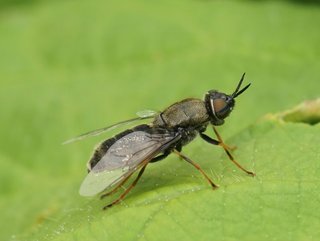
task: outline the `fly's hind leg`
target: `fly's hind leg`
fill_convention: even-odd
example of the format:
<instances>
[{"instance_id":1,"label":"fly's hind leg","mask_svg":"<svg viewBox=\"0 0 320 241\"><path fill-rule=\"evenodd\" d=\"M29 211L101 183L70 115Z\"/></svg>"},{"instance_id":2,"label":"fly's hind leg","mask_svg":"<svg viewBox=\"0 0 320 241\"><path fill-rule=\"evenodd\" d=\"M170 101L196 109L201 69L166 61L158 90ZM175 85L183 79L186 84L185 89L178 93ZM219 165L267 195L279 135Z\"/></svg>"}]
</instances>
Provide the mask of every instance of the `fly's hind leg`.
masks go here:
<instances>
[{"instance_id":1,"label":"fly's hind leg","mask_svg":"<svg viewBox=\"0 0 320 241\"><path fill-rule=\"evenodd\" d=\"M100 198L101 199L102 199L114 193L127 182L134 172L131 173L118 184L115 187L115 188L108 192L101 195Z\"/></svg>"},{"instance_id":2,"label":"fly's hind leg","mask_svg":"<svg viewBox=\"0 0 320 241\"><path fill-rule=\"evenodd\" d=\"M134 172L133 172L130 174L125 178L118 184L117 185L115 188L108 192L100 196L100 199L102 199L114 193L127 182ZM148 162L152 163L162 160L167 157L170 153L165 153L161 155L160 155L156 157L155 157Z\"/></svg>"},{"instance_id":3,"label":"fly's hind leg","mask_svg":"<svg viewBox=\"0 0 320 241\"><path fill-rule=\"evenodd\" d=\"M164 159L171 153L165 153L163 154L162 154L158 156L157 156L150 160L150 163L153 163Z\"/></svg>"},{"instance_id":4,"label":"fly's hind leg","mask_svg":"<svg viewBox=\"0 0 320 241\"><path fill-rule=\"evenodd\" d=\"M149 162L147 162L140 170L137 177L136 178L130 185L119 197L120 198L118 198L111 203L107 205L104 207L103 208L105 211L108 207L109 208L118 203L132 190L130 189L133 189L139 180L143 173L146 167Z\"/></svg>"}]
</instances>

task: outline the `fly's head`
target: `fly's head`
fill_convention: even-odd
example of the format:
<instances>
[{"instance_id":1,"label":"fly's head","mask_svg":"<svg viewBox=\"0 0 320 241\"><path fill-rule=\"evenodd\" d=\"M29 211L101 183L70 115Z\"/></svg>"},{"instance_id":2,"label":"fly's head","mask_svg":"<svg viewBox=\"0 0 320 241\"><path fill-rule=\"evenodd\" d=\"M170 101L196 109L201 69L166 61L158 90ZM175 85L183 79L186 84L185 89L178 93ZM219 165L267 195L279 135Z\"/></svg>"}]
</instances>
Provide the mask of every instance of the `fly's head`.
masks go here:
<instances>
[{"instance_id":1,"label":"fly's head","mask_svg":"<svg viewBox=\"0 0 320 241\"><path fill-rule=\"evenodd\" d=\"M246 73L244 73L241 78L235 91L230 95L220 92L216 90L210 90L205 96L205 102L207 110L209 114L211 123L214 125L221 125L224 123L224 119L230 114L234 107L235 103L235 98L244 92L250 85L251 84L249 84L240 90L241 85L243 81L245 74Z\"/></svg>"}]
</instances>

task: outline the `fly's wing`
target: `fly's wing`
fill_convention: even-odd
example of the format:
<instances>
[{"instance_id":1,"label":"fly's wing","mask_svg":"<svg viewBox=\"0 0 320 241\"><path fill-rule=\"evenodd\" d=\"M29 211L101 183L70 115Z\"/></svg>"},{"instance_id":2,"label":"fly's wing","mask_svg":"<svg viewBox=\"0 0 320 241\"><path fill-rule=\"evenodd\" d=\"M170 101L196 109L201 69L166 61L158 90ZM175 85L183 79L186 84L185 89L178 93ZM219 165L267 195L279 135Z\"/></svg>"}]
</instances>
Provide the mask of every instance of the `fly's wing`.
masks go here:
<instances>
[{"instance_id":1,"label":"fly's wing","mask_svg":"<svg viewBox=\"0 0 320 241\"><path fill-rule=\"evenodd\" d=\"M159 112L158 111L150 110L141 110L143 111L139 111L135 114L139 117L142 118L152 118L156 116Z\"/></svg>"},{"instance_id":2,"label":"fly's wing","mask_svg":"<svg viewBox=\"0 0 320 241\"><path fill-rule=\"evenodd\" d=\"M95 136L99 135L105 132L110 131L118 127L125 125L141 120L153 118L158 112L151 110L144 110L136 113L136 114L138 117L123 121L117 123L112 125L95 130L85 133L73 138L66 141L61 144L68 144L77 141L79 141L88 137Z\"/></svg>"},{"instance_id":3,"label":"fly's wing","mask_svg":"<svg viewBox=\"0 0 320 241\"><path fill-rule=\"evenodd\" d=\"M178 134L166 132L161 134L157 133L153 133L151 134L142 130L134 131L124 136L115 142L107 151L101 159L88 174L82 183L79 193L83 196L93 196L116 184L135 171L144 164L163 151L168 146L180 139L180 135Z\"/></svg>"}]
</instances>

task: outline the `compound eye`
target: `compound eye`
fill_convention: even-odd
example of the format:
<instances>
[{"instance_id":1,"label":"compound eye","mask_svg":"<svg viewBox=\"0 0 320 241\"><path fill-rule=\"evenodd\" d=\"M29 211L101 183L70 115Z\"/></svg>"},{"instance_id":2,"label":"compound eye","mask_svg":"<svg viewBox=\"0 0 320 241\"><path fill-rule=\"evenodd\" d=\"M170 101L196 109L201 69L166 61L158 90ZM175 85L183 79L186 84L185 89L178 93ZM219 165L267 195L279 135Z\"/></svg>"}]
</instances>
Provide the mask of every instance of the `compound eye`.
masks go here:
<instances>
[{"instance_id":1,"label":"compound eye","mask_svg":"<svg viewBox=\"0 0 320 241\"><path fill-rule=\"evenodd\" d=\"M225 99L219 98L215 99L213 101L213 106L216 113L220 112L222 110L226 107L227 103Z\"/></svg>"}]
</instances>

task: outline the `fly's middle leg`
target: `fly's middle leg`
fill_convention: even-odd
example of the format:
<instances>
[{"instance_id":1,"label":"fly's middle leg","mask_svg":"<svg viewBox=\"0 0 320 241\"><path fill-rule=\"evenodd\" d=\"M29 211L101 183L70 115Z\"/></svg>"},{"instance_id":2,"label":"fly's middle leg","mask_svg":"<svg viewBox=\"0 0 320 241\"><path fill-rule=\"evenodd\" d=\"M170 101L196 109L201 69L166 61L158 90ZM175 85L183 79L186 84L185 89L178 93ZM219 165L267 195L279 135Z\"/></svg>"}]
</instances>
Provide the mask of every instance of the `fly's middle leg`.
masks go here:
<instances>
[{"instance_id":1,"label":"fly's middle leg","mask_svg":"<svg viewBox=\"0 0 320 241\"><path fill-rule=\"evenodd\" d=\"M210 184L214 190L215 189L218 188L218 184L217 186L203 170L199 165L183 154L177 150L174 150L173 152L178 155L178 156L192 165L198 170L200 171Z\"/></svg>"}]
</instances>

